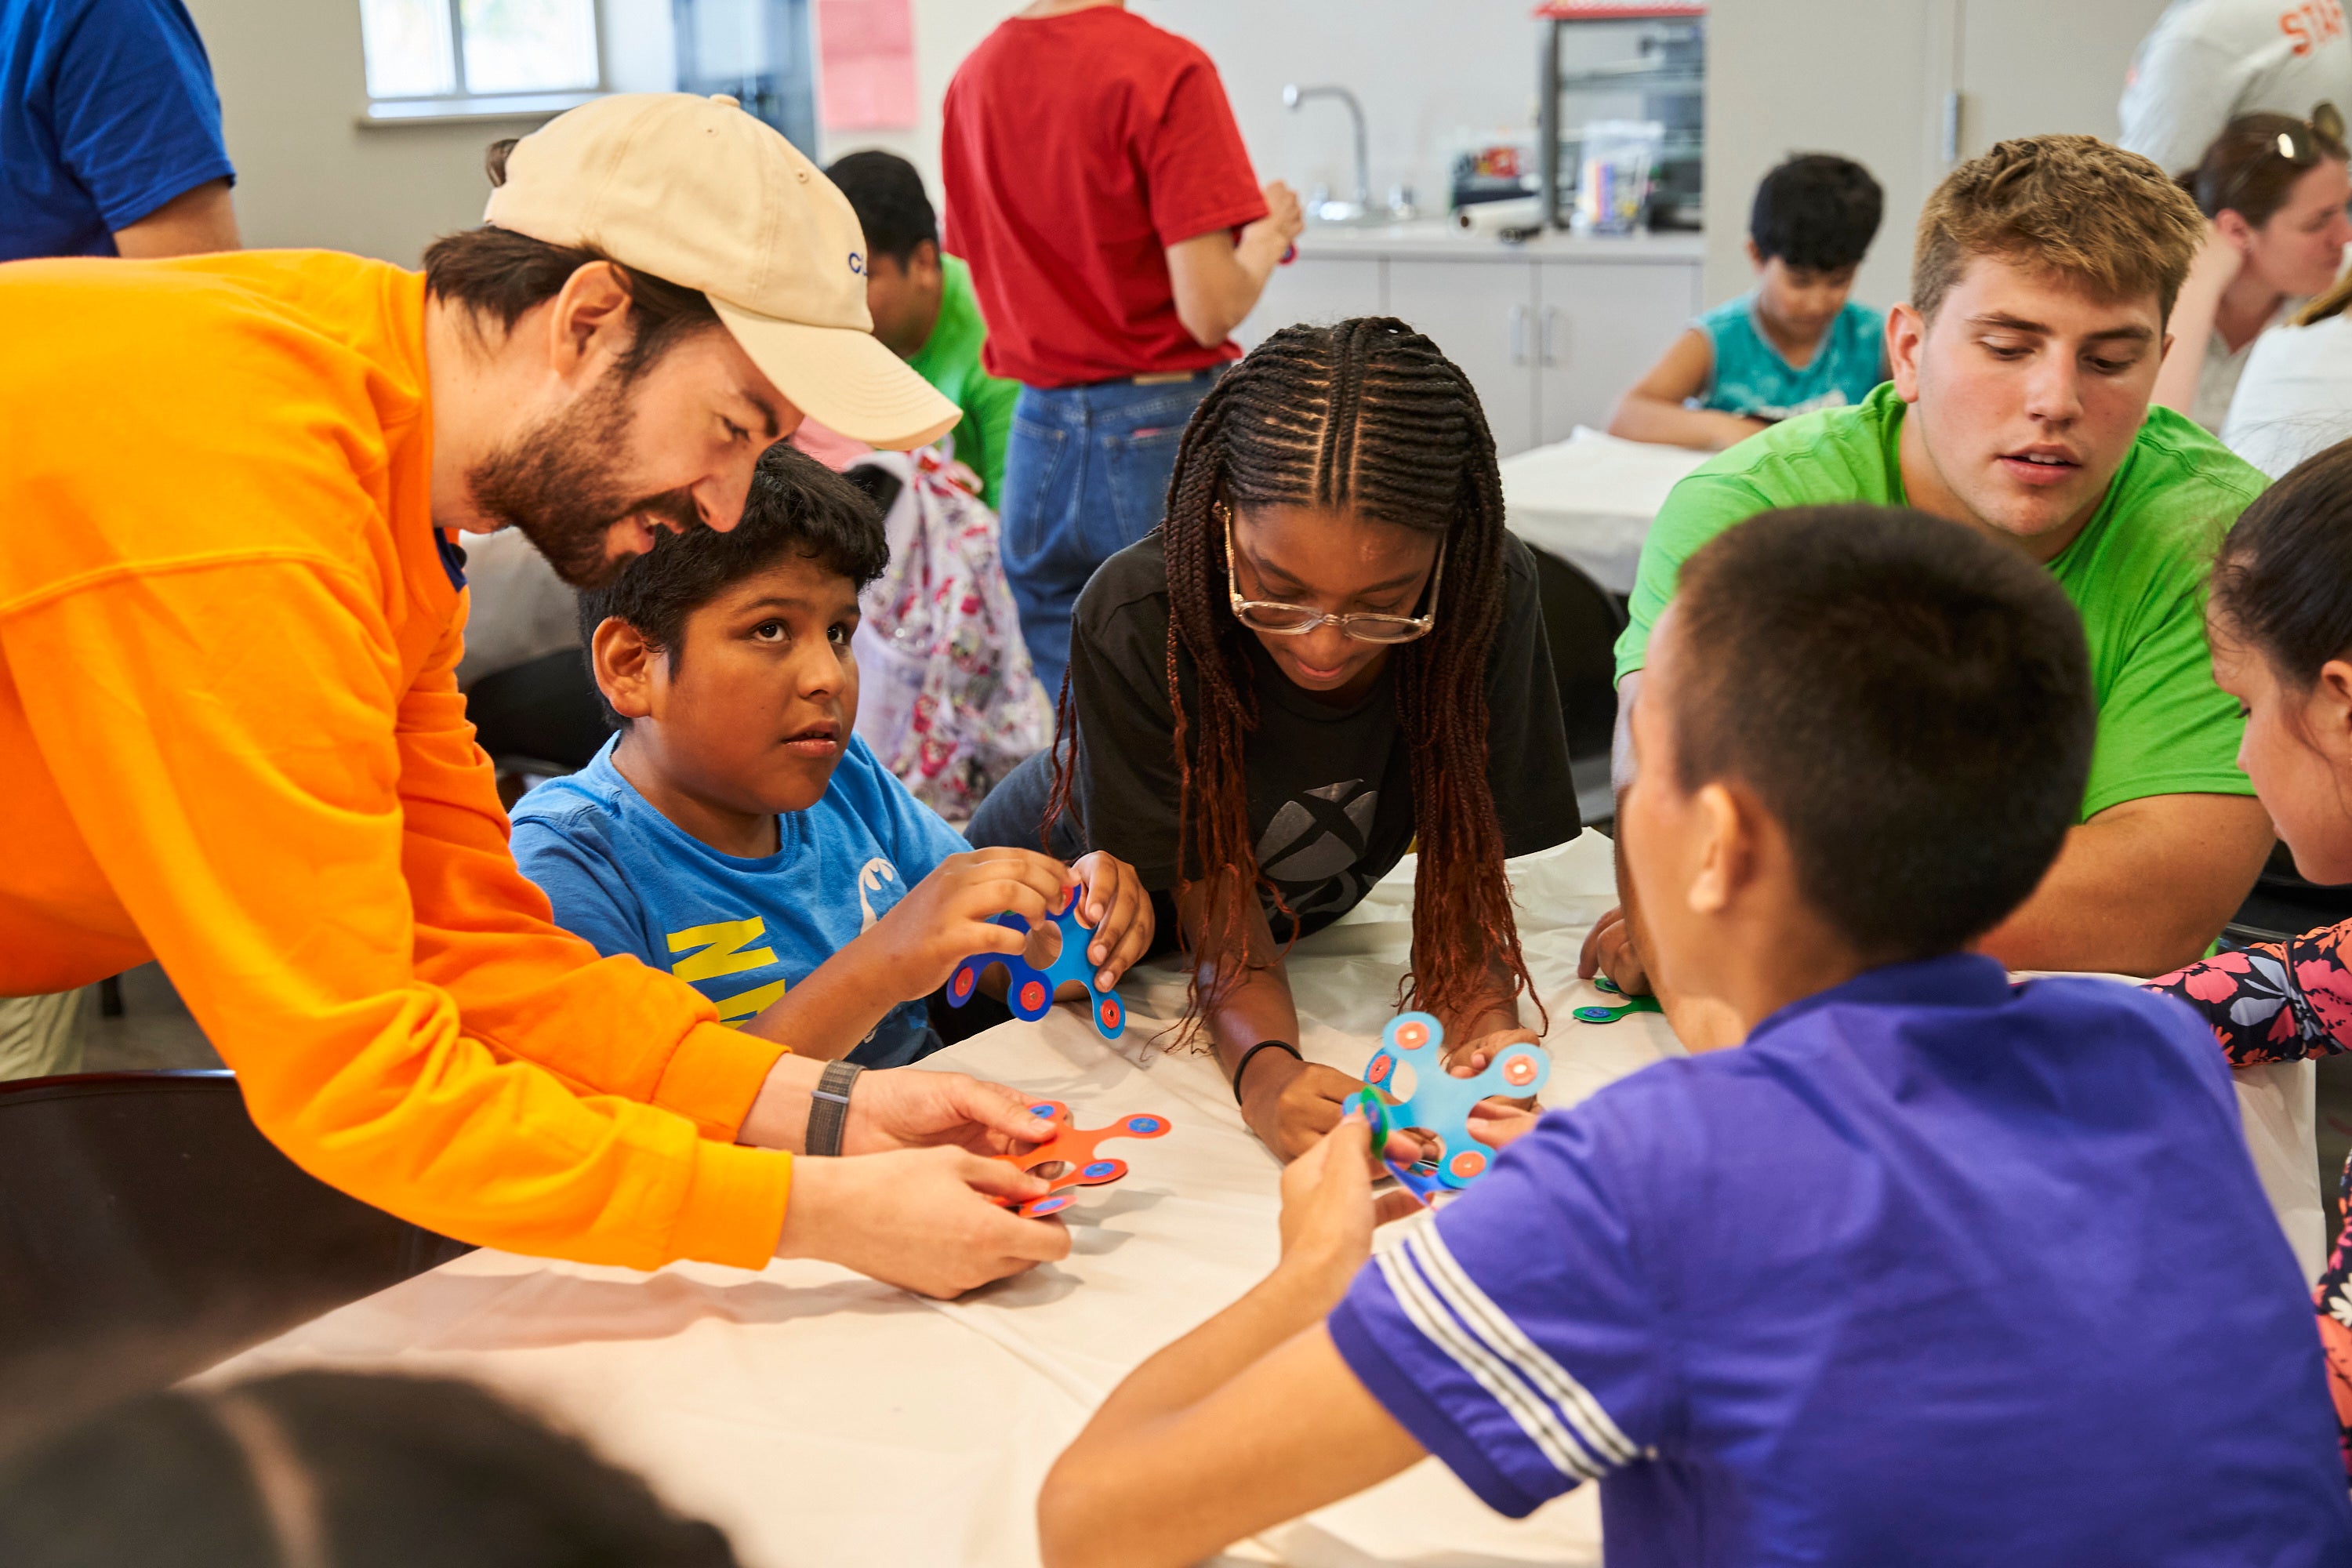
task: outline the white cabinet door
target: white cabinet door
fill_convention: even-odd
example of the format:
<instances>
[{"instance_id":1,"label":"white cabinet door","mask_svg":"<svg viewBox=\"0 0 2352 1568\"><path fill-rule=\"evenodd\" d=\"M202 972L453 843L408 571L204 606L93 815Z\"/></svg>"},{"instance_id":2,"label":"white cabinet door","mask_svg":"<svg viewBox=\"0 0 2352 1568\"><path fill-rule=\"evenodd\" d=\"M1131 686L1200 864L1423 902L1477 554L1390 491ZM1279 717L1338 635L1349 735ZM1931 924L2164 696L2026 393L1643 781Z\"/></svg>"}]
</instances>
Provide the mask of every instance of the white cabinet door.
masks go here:
<instances>
[{"instance_id":1,"label":"white cabinet door","mask_svg":"<svg viewBox=\"0 0 2352 1568\"><path fill-rule=\"evenodd\" d=\"M1234 337L1246 351L1282 327L1299 322L1329 324L1348 318L1385 314L1384 258L1302 255L1273 273L1256 305Z\"/></svg>"},{"instance_id":2,"label":"white cabinet door","mask_svg":"<svg viewBox=\"0 0 2352 1568\"><path fill-rule=\"evenodd\" d=\"M1467 374L1484 406L1501 456L1507 456L1536 445L1535 343L1537 330L1536 264L1526 260L1476 261L1424 260L1401 258L1389 261L1388 311L1425 335Z\"/></svg>"},{"instance_id":3,"label":"white cabinet door","mask_svg":"<svg viewBox=\"0 0 2352 1568\"><path fill-rule=\"evenodd\" d=\"M1959 0L1955 83L1960 95L1958 154L1971 157L2009 138L2056 132L2086 133L2111 140L2118 134L2117 103L2133 53L2166 7L2167 0ZM2279 11L2292 11L2290 0L2280 0Z\"/></svg>"},{"instance_id":4,"label":"white cabinet door","mask_svg":"<svg viewBox=\"0 0 2352 1568\"><path fill-rule=\"evenodd\" d=\"M1601 429L1619 397L1644 373L1698 310L1700 263L1547 261L1539 268L1538 339L1539 441L1544 445L1565 439L1578 424Z\"/></svg>"}]
</instances>

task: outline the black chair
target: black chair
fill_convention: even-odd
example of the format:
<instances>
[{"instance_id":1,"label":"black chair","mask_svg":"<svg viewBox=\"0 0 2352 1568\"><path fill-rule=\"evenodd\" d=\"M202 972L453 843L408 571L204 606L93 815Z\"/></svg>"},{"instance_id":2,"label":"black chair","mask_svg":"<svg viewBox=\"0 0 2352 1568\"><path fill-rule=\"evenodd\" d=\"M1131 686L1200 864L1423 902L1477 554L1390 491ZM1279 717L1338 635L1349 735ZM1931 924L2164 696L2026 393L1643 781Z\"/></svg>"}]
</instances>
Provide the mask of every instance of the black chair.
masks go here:
<instances>
[{"instance_id":1,"label":"black chair","mask_svg":"<svg viewBox=\"0 0 2352 1568\"><path fill-rule=\"evenodd\" d=\"M2283 842L2274 845L2255 886L2223 932L2224 939L2242 943L2281 941L2352 918L2352 887L2333 887L2309 883L2295 871L2292 854Z\"/></svg>"},{"instance_id":2,"label":"black chair","mask_svg":"<svg viewBox=\"0 0 2352 1568\"><path fill-rule=\"evenodd\" d=\"M1543 550L1530 547L1537 567L1538 593L1582 817L1590 825L1605 825L1614 811L1608 786L1608 764L1616 711L1613 644L1629 619L1622 602L1579 567Z\"/></svg>"},{"instance_id":3,"label":"black chair","mask_svg":"<svg viewBox=\"0 0 2352 1568\"><path fill-rule=\"evenodd\" d=\"M113 1374L134 1384L165 1384L327 1310L390 1286L468 1249L347 1195L302 1172L253 1125L230 1071L85 1074L0 1083L0 1397L20 1404L36 1384L85 1384L111 1357L139 1363L136 1372Z\"/></svg>"},{"instance_id":4,"label":"black chair","mask_svg":"<svg viewBox=\"0 0 2352 1568\"><path fill-rule=\"evenodd\" d=\"M501 773L563 774L583 768L613 732L582 650L565 648L496 672L475 682L466 693L467 718L477 730L477 739Z\"/></svg>"}]
</instances>

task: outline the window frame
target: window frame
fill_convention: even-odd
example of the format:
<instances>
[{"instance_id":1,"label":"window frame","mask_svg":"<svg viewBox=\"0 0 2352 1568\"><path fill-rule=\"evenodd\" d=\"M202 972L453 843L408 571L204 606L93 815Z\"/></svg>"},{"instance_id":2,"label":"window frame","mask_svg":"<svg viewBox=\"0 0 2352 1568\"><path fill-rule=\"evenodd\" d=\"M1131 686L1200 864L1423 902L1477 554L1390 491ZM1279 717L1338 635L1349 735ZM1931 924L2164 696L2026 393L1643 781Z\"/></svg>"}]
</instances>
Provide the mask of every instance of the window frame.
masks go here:
<instances>
[{"instance_id":1,"label":"window frame","mask_svg":"<svg viewBox=\"0 0 2352 1568\"><path fill-rule=\"evenodd\" d=\"M594 45L595 76L592 85L562 89L482 93L470 90L467 81L464 0L440 0L448 20L454 90L437 93L381 96L370 91L365 94L366 110L358 121L362 125L394 125L417 122L549 116L609 94L611 90L607 48L608 26L602 0L586 0ZM367 77L366 35L363 24L361 30L362 86ZM362 0L349 0L357 12Z\"/></svg>"}]
</instances>

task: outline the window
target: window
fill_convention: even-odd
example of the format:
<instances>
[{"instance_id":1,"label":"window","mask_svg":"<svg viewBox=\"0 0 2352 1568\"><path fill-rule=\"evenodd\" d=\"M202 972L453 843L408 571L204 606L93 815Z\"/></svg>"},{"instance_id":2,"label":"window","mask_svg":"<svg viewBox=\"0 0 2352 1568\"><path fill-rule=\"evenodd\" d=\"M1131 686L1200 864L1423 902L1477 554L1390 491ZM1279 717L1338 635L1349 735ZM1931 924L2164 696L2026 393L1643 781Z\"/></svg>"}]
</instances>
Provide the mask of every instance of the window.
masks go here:
<instances>
[{"instance_id":1,"label":"window","mask_svg":"<svg viewBox=\"0 0 2352 1568\"><path fill-rule=\"evenodd\" d=\"M458 99L497 95L596 91L602 85L594 0L360 0L368 93L375 100Z\"/></svg>"}]
</instances>

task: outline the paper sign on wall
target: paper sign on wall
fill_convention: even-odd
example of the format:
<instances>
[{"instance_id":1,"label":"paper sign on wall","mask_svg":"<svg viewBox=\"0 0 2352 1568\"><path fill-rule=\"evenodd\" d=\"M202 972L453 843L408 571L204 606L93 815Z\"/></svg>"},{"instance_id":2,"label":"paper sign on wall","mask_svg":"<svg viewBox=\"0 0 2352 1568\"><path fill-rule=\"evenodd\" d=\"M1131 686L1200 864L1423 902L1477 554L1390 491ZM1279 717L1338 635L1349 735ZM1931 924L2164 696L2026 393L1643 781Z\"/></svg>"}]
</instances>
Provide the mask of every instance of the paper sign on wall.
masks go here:
<instances>
[{"instance_id":1,"label":"paper sign on wall","mask_svg":"<svg viewBox=\"0 0 2352 1568\"><path fill-rule=\"evenodd\" d=\"M917 91L910 0L815 0L820 75L819 94L823 126L829 131L905 129L918 123Z\"/></svg>"}]
</instances>

